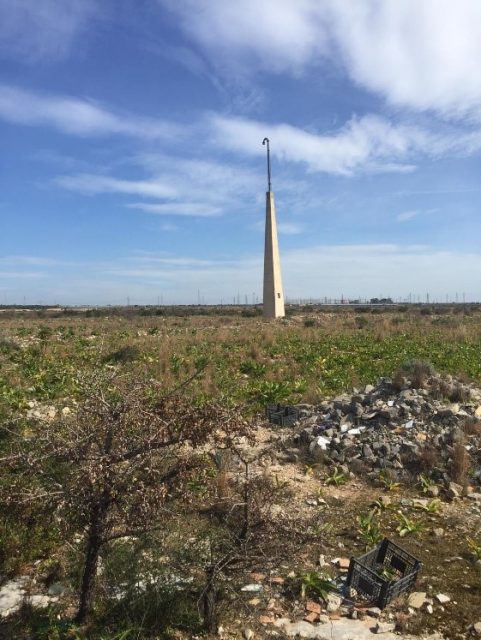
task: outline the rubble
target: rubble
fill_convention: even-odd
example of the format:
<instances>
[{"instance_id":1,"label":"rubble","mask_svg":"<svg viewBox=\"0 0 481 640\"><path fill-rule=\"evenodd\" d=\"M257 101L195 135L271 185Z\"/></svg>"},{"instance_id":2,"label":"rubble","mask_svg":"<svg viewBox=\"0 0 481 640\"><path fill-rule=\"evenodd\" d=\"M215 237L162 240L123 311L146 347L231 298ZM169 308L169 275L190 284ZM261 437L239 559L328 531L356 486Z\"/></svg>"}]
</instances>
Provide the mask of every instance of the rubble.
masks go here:
<instances>
[{"instance_id":1,"label":"rubble","mask_svg":"<svg viewBox=\"0 0 481 640\"><path fill-rule=\"evenodd\" d=\"M435 497L440 493L437 484L445 485L447 497L456 499L464 497L463 487L451 477L455 447L461 442L474 460L481 450L481 428L477 423L481 410L481 391L473 385L464 384L432 374L425 382L425 388L416 389L407 378L401 388L389 378L382 378L376 386L369 385L361 392L355 389L352 394L343 394L309 409L304 404L294 442L299 447L307 446L312 455L320 455L325 462L331 463L347 476L350 472L366 474L373 479L385 473L400 480L429 467L433 486L425 486L426 496ZM464 400L452 403L438 390L447 384L452 398L456 393ZM474 482L481 482L481 467L473 473ZM473 499L476 503L479 492L472 490ZM463 429L468 422L472 428Z\"/></svg>"}]
</instances>

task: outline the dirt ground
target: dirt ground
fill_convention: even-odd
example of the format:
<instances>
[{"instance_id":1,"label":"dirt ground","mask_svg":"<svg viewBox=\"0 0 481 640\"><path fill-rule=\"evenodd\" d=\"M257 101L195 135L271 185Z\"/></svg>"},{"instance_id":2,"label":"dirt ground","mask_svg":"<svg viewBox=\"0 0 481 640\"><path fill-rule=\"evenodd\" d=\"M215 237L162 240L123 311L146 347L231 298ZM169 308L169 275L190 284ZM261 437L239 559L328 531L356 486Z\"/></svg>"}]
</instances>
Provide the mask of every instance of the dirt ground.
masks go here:
<instances>
[{"instance_id":1,"label":"dirt ground","mask_svg":"<svg viewBox=\"0 0 481 640\"><path fill-rule=\"evenodd\" d=\"M446 639L464 638L475 632L470 627L481 619L481 570L468 546L468 539L479 537L481 526L480 508L472 500L465 498L448 501L441 493L438 513L430 513L419 506L429 502L414 481L411 486L399 486L390 491L360 477L351 478L339 486L327 486L325 481L333 469L300 454L298 460L288 461L295 456L292 449L283 454L293 434L289 429L262 427L257 430L255 446L245 447L251 460L251 473L271 476L282 489L269 507L270 524L258 545L258 555L244 575L236 577L237 588L249 584L262 584L262 592L239 592L224 610L227 620L224 624L226 637L239 637L240 627L254 629L258 638L277 635L273 623L278 617L301 621L306 614L306 603L296 589L302 576L310 572L325 573L338 580L343 574L334 563L335 559L361 555L370 547L361 533L358 518L376 508L381 533L423 562L414 591L423 591L432 605L432 610L425 605L419 610L409 609L407 593L389 604L381 615L381 620L396 622L396 630L404 634L423 634L439 631ZM401 514L419 523L419 530L400 537L398 529ZM439 593L448 596L449 602L442 604L435 598ZM380 497L388 505L379 512L377 506ZM360 616L366 607L366 603L357 602Z\"/></svg>"}]
</instances>

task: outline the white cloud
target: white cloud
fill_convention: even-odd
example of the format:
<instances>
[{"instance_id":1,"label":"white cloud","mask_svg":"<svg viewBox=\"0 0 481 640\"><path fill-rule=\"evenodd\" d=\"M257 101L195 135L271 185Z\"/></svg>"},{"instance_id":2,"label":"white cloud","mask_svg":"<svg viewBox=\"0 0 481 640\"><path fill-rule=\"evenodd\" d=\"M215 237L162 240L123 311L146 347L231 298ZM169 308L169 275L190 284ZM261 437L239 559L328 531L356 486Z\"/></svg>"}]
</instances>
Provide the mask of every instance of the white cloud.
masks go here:
<instances>
[{"instance_id":1,"label":"white cloud","mask_svg":"<svg viewBox=\"0 0 481 640\"><path fill-rule=\"evenodd\" d=\"M458 116L472 113L481 114L481 86L478 67L481 56L481 4L476 0L352 0L345 2L334 0L241 0L232 3L222 0L158 0L177 16L180 24L189 37L196 42L218 67L245 73L257 69L269 72L297 74L316 68L319 75L323 74L322 65L342 66L355 83L384 97L391 103L421 110L434 110L445 116Z\"/></svg>"},{"instance_id":2,"label":"white cloud","mask_svg":"<svg viewBox=\"0 0 481 640\"><path fill-rule=\"evenodd\" d=\"M75 191L89 195L105 193L113 193L133 195L138 195L150 198L173 198L177 195L176 190L169 185L159 180L128 180L105 176L101 176L93 174L77 174L70 176L59 176L54 181L57 185L69 190Z\"/></svg>"},{"instance_id":3,"label":"white cloud","mask_svg":"<svg viewBox=\"0 0 481 640\"><path fill-rule=\"evenodd\" d=\"M301 234L305 231L303 225L297 223L287 222L282 222L277 225L278 233L285 235L296 235Z\"/></svg>"},{"instance_id":4,"label":"white cloud","mask_svg":"<svg viewBox=\"0 0 481 640\"><path fill-rule=\"evenodd\" d=\"M144 180L129 180L89 173L59 176L53 181L57 186L86 194L111 193L123 196L135 195L158 202L146 201L124 202L125 206L158 215L206 217L218 216L232 211L237 212L256 206L255 195L262 192L262 176L238 164L183 158L172 156L147 154L132 158L137 170L139 166L150 175Z\"/></svg>"},{"instance_id":5,"label":"white cloud","mask_svg":"<svg viewBox=\"0 0 481 640\"><path fill-rule=\"evenodd\" d=\"M0 278L23 279L35 279L44 277L45 274L38 272L16 271L0 271Z\"/></svg>"},{"instance_id":6,"label":"white cloud","mask_svg":"<svg viewBox=\"0 0 481 640\"><path fill-rule=\"evenodd\" d=\"M214 207L208 204L191 202L159 203L149 203L140 202L136 203L129 203L126 207L132 208L159 215L165 215L203 217L214 217L222 214L222 210L218 207Z\"/></svg>"},{"instance_id":7,"label":"white cloud","mask_svg":"<svg viewBox=\"0 0 481 640\"><path fill-rule=\"evenodd\" d=\"M45 266L53 266L59 264L57 260L50 258L41 257L35 256L22 256L16 255L14 256L10 256L0 257L0 264L15 265L21 266L22 265Z\"/></svg>"},{"instance_id":8,"label":"white cloud","mask_svg":"<svg viewBox=\"0 0 481 640\"><path fill-rule=\"evenodd\" d=\"M174 232L180 230L180 227L176 225L169 223L164 223L160 226L160 230L163 231L170 232Z\"/></svg>"},{"instance_id":9,"label":"white cloud","mask_svg":"<svg viewBox=\"0 0 481 640\"><path fill-rule=\"evenodd\" d=\"M375 172L408 172L414 170L421 157L466 156L479 152L481 148L481 130L458 126L445 125L430 129L407 123L397 124L377 115L369 114L362 117L354 117L337 130L317 133L284 123L274 124L241 118L216 115L210 116L214 142L221 147L251 155L264 155L266 149L260 144L265 135L271 139L271 153L282 160L304 163L310 171L323 172L341 175Z\"/></svg>"},{"instance_id":10,"label":"white cloud","mask_svg":"<svg viewBox=\"0 0 481 640\"><path fill-rule=\"evenodd\" d=\"M223 0L159 0L160 4L169 9L177 15L184 30L208 53L218 66L226 64L231 68L235 67L237 73L244 74L247 68L255 66L270 71L280 72L286 70L301 72L312 57L323 54L326 50L326 35L318 18L319 12L315 1L309 0L259 0L238 0L234 3Z\"/></svg>"},{"instance_id":11,"label":"white cloud","mask_svg":"<svg viewBox=\"0 0 481 640\"><path fill-rule=\"evenodd\" d=\"M352 79L361 85L386 97L391 103L421 110L432 109L446 116L460 116L475 112L481 114L481 88L478 62L481 57L481 4L476 0L402 0L355 0L347 4L331 2L333 21L333 33Z\"/></svg>"},{"instance_id":12,"label":"white cloud","mask_svg":"<svg viewBox=\"0 0 481 640\"><path fill-rule=\"evenodd\" d=\"M173 123L168 123L156 120L135 116L115 114L92 101L60 95L51 95L35 93L0 83L0 118L15 124L48 126L68 134L80 136L99 136L113 134L118 134L148 139L177 137L182 135L182 129Z\"/></svg>"},{"instance_id":13,"label":"white cloud","mask_svg":"<svg viewBox=\"0 0 481 640\"><path fill-rule=\"evenodd\" d=\"M407 211L399 213L396 217L397 222L405 222L411 220L416 217L420 215L421 212L418 210L410 210L412 211Z\"/></svg>"},{"instance_id":14,"label":"white cloud","mask_svg":"<svg viewBox=\"0 0 481 640\"><path fill-rule=\"evenodd\" d=\"M90 19L97 14L98 4L90 0L16 0L0 0L0 55L11 57L29 62L36 62L40 59L58 59L66 56L80 35L83 35L83 42L85 47L85 29Z\"/></svg>"},{"instance_id":15,"label":"white cloud","mask_svg":"<svg viewBox=\"0 0 481 640\"><path fill-rule=\"evenodd\" d=\"M425 299L426 292L430 292L430 298L444 301L447 293L452 299L456 291L466 293L466 300L481 300L481 290L476 274L481 271L481 254L455 251L440 251L428 246L416 245L376 244L352 245L317 245L289 251L281 251L282 271L286 296L292 299L340 298L341 294L349 298L388 296L395 298L411 294ZM250 302L253 293L261 298L262 282L262 256L258 255L222 260L192 256L159 255L143 254L110 263L90 263L83 266L81 272L61 269L48 273L31 293L22 283L22 295L39 300L75 304L125 304L128 295L132 303L155 303L162 293L164 303L195 303L199 290L206 303L231 302L239 294L242 301L247 294ZM14 284L15 278L42 277L37 273L9 272L9 278Z\"/></svg>"},{"instance_id":16,"label":"white cloud","mask_svg":"<svg viewBox=\"0 0 481 640\"><path fill-rule=\"evenodd\" d=\"M217 144L232 149L246 153L260 155L266 153L261 144L264 135L271 138L271 152L281 158L289 161L305 163L310 170L343 175L349 175L357 171L409 171L414 167L406 161L413 153L427 144L427 134L417 127L391 124L383 118L371 115L361 118L354 118L339 130L326 134L317 134L286 124L270 124L246 119L218 116L211 117Z\"/></svg>"}]
</instances>

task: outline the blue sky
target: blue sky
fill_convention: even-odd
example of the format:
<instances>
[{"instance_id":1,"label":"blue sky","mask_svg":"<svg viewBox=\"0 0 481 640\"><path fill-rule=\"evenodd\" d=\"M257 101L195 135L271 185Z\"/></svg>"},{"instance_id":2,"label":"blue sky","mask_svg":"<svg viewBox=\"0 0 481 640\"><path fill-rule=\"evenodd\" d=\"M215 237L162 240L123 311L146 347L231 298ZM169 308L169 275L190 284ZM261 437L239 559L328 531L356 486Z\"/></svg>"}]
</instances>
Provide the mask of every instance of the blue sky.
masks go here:
<instances>
[{"instance_id":1,"label":"blue sky","mask_svg":"<svg viewBox=\"0 0 481 640\"><path fill-rule=\"evenodd\" d=\"M265 179L264 135L270 137L285 293L287 298L377 296L439 298L481 300L480 204L481 200L481 4L474 0L287 0L0 0L0 303L121 304L189 303L201 298L205 303L230 302L238 295L250 301L261 296Z\"/></svg>"}]
</instances>

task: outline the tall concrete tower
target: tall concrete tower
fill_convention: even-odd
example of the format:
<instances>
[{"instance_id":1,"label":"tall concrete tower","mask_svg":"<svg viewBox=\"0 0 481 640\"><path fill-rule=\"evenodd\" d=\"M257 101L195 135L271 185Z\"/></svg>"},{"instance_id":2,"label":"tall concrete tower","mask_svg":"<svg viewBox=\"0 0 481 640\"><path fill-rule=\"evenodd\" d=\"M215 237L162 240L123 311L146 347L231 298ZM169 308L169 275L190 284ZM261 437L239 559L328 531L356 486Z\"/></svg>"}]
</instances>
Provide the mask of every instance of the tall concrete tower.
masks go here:
<instances>
[{"instance_id":1,"label":"tall concrete tower","mask_svg":"<svg viewBox=\"0 0 481 640\"><path fill-rule=\"evenodd\" d=\"M271 185L271 173L269 139L264 137L262 145L267 145L268 190L266 193L266 214L265 237L264 270L263 295L263 314L265 318L273 319L285 316L284 297L283 293L279 251L276 218L274 196Z\"/></svg>"}]
</instances>

